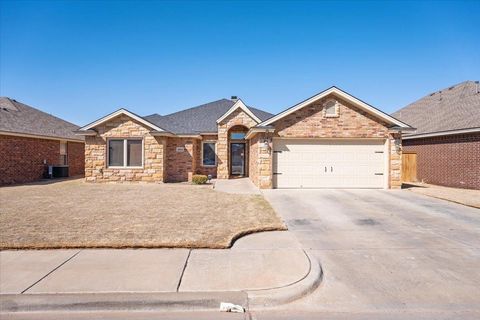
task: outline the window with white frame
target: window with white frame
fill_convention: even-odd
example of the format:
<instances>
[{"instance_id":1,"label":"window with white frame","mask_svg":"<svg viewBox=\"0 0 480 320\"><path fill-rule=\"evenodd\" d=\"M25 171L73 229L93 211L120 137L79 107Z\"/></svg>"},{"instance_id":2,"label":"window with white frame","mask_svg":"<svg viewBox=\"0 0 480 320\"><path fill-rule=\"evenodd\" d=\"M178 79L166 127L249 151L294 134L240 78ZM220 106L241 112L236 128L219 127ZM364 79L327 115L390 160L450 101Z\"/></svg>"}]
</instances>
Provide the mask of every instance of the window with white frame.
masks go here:
<instances>
[{"instance_id":1,"label":"window with white frame","mask_svg":"<svg viewBox=\"0 0 480 320\"><path fill-rule=\"evenodd\" d=\"M142 139L108 139L108 167L143 167L143 143Z\"/></svg>"},{"instance_id":2,"label":"window with white frame","mask_svg":"<svg viewBox=\"0 0 480 320\"><path fill-rule=\"evenodd\" d=\"M65 141L60 141L60 155L59 164L62 165L66 165L68 164L67 151L67 142Z\"/></svg>"},{"instance_id":3,"label":"window with white frame","mask_svg":"<svg viewBox=\"0 0 480 320\"><path fill-rule=\"evenodd\" d=\"M216 154L215 150L216 142L206 141L202 143L202 165L205 166L215 166L216 164Z\"/></svg>"},{"instance_id":4,"label":"window with white frame","mask_svg":"<svg viewBox=\"0 0 480 320\"><path fill-rule=\"evenodd\" d=\"M334 100L328 100L324 105L324 115L327 117L337 117L338 115L338 111L337 102Z\"/></svg>"}]
</instances>

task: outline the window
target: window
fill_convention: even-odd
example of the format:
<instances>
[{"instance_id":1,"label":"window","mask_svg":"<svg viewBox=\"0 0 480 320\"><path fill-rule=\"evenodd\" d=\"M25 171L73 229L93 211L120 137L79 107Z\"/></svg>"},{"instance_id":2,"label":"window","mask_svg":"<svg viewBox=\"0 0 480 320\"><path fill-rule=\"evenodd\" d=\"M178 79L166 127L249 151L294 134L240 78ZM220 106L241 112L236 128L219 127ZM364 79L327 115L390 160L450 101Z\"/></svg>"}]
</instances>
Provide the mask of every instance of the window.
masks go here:
<instances>
[{"instance_id":1,"label":"window","mask_svg":"<svg viewBox=\"0 0 480 320\"><path fill-rule=\"evenodd\" d=\"M205 166L216 166L215 142L203 142L202 145L202 165Z\"/></svg>"},{"instance_id":2,"label":"window","mask_svg":"<svg viewBox=\"0 0 480 320\"><path fill-rule=\"evenodd\" d=\"M143 164L143 145L142 140L138 139L108 139L108 167L141 167Z\"/></svg>"},{"instance_id":3,"label":"window","mask_svg":"<svg viewBox=\"0 0 480 320\"><path fill-rule=\"evenodd\" d=\"M62 165L66 165L68 164L67 155L67 142L65 141L60 141L60 155L59 164Z\"/></svg>"},{"instance_id":4,"label":"window","mask_svg":"<svg viewBox=\"0 0 480 320\"><path fill-rule=\"evenodd\" d=\"M244 140L246 135L246 133L242 132L231 132L230 135L230 139L235 140Z\"/></svg>"},{"instance_id":5,"label":"window","mask_svg":"<svg viewBox=\"0 0 480 320\"><path fill-rule=\"evenodd\" d=\"M334 100L328 100L324 105L324 115L327 117L337 117L338 115L337 102Z\"/></svg>"}]
</instances>

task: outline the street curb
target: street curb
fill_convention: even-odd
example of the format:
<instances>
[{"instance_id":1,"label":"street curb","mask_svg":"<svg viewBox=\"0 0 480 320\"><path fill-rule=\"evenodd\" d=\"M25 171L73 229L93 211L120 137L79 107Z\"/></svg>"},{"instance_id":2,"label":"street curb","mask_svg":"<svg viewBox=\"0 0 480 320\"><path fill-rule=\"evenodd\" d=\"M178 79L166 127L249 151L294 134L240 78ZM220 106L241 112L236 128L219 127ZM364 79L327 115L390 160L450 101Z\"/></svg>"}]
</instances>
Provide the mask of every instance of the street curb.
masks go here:
<instances>
[{"instance_id":1,"label":"street curb","mask_svg":"<svg viewBox=\"0 0 480 320\"><path fill-rule=\"evenodd\" d=\"M0 313L59 311L75 312L84 311L185 311L208 310L218 310L222 301L238 304L243 306L247 305L247 296L245 292L238 291L236 292L180 292L132 293L93 293L49 294L4 294L0 295Z\"/></svg>"},{"instance_id":2,"label":"street curb","mask_svg":"<svg viewBox=\"0 0 480 320\"><path fill-rule=\"evenodd\" d=\"M219 310L220 302L227 302L240 305L249 310L267 308L291 302L311 293L320 285L323 275L321 267L317 260L304 251L309 264L309 270L304 277L291 284L277 288L254 290L219 292L217 291L207 292L144 292L70 293L34 294L0 294L0 314L23 312L46 312L65 311L69 312L92 311L208 311Z\"/></svg>"},{"instance_id":3,"label":"street curb","mask_svg":"<svg viewBox=\"0 0 480 320\"><path fill-rule=\"evenodd\" d=\"M323 272L319 262L305 251L304 252L309 262L310 266L308 273L301 279L291 284L282 287L262 290L250 290L246 291L248 298L248 305L249 309L260 309L272 307L288 303L301 298L313 292L321 283L323 279Z\"/></svg>"}]
</instances>

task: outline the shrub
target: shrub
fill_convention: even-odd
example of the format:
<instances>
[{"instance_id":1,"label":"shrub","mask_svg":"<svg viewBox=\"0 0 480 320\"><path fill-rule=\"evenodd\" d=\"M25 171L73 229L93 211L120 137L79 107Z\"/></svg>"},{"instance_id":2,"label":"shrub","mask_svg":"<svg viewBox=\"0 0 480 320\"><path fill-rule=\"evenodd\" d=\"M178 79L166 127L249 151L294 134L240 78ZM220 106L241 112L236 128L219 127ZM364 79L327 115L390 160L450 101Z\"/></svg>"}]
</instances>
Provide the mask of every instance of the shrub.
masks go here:
<instances>
[{"instance_id":1,"label":"shrub","mask_svg":"<svg viewBox=\"0 0 480 320\"><path fill-rule=\"evenodd\" d=\"M208 181L208 177L205 175L193 175L192 178L192 183L197 184L204 184Z\"/></svg>"}]
</instances>

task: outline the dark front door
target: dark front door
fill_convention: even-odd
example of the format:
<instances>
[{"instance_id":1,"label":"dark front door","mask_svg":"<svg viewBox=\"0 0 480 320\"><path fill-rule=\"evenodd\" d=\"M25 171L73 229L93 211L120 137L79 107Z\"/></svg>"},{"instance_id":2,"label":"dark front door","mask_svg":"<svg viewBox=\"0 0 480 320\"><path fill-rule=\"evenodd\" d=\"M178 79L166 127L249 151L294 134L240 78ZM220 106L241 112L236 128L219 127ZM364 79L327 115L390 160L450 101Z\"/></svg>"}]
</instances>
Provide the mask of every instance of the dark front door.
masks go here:
<instances>
[{"instance_id":1,"label":"dark front door","mask_svg":"<svg viewBox=\"0 0 480 320\"><path fill-rule=\"evenodd\" d=\"M231 171L230 169L231 175L233 175L241 176L245 175L245 143L231 143L230 147Z\"/></svg>"}]
</instances>

